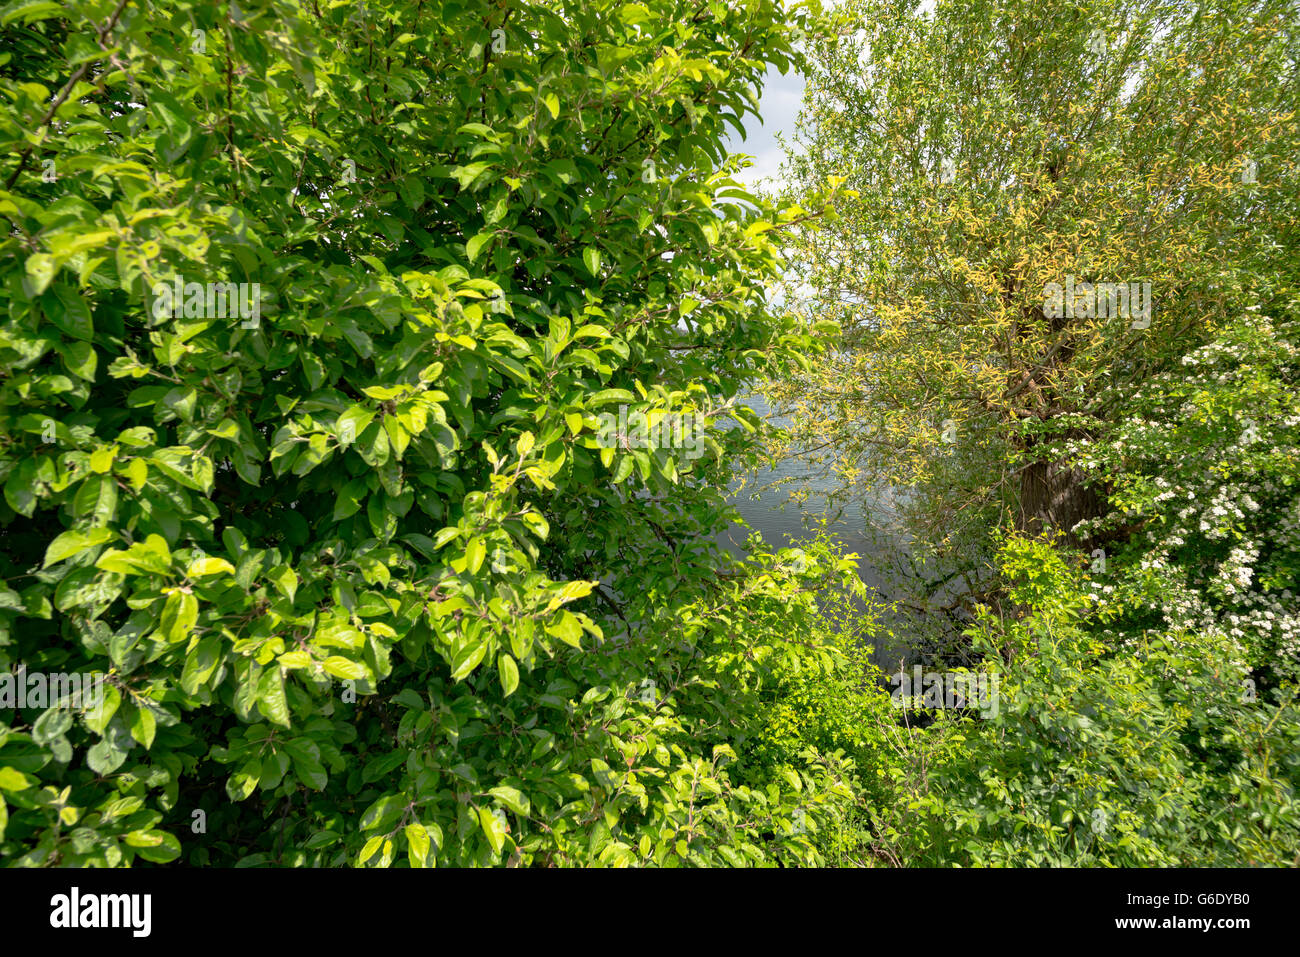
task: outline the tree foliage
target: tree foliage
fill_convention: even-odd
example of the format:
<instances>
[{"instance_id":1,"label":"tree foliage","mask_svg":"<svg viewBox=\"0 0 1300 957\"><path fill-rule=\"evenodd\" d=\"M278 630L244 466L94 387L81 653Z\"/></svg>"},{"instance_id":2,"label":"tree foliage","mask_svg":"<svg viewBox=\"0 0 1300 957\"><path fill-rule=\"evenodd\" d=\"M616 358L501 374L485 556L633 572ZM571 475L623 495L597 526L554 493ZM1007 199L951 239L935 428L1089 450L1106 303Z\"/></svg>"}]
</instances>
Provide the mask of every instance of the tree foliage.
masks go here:
<instances>
[{"instance_id":1,"label":"tree foliage","mask_svg":"<svg viewBox=\"0 0 1300 957\"><path fill-rule=\"evenodd\" d=\"M762 293L781 263L773 237L793 216L747 194L720 142L754 110L761 75L790 61L790 25L777 3L285 2L199 4L83 0L70 4L15 2L1 12L4 259L0 337L0 665L109 677L101 710L6 711L0 723L0 855L17 864L128 864L143 861L264 864L706 863L816 854L789 821L796 805L844 800L843 770L830 755L729 767L779 672L802 667L779 623L813 600L780 576L728 565L706 537L729 521L720 491L729 462L752 455L750 429L722 427L743 381L800 362L810 346L792 322L771 316ZM651 417L700 414L710 423L702 453L598 444L599 414L622 406ZM726 597L745 608L721 620L712 610Z\"/></svg>"},{"instance_id":2,"label":"tree foliage","mask_svg":"<svg viewBox=\"0 0 1300 957\"><path fill-rule=\"evenodd\" d=\"M1298 58L1292 9L1272 0L1211 4L1115 0L1088 3L940 2L929 19L907 2L865 0L841 5L836 36L813 43L805 107L788 167L797 194L831 188L832 215L808 223L799 236L792 294L807 312L840 321L825 362L773 385L773 397L796 421L791 446L816 450L811 463L847 494L877 498L882 485L908 489L907 530L957 564L977 568L988 555L988 527L1072 530L1104 509L1083 473L1054 455L1053 439L1087 437L1086 420L1113 421L1118 406L1147 376L1167 368L1250 307L1273 308L1295 293L1295 239ZM1099 315L1083 283L1150 284L1150 314ZM1076 289L1076 309L1052 308L1050 284Z\"/></svg>"},{"instance_id":3,"label":"tree foliage","mask_svg":"<svg viewBox=\"0 0 1300 957\"><path fill-rule=\"evenodd\" d=\"M1300 67L1293 10L1283 3L939 3L930 18L912 4L868 1L840 6L835 35L814 40L801 130L788 164L795 196L826 198L831 209L799 232L788 291L797 311L838 320L821 362L771 383L770 394L791 422L785 448L805 451L814 475L878 515L893 500L903 514L899 537L915 578L898 597L915 614L900 625L929 670L960 661L1000 682L996 713L947 708L912 709L880 729L881 758L863 789L870 822L863 835L875 858L892 864L1151 866L1293 865L1300 856L1296 521L1297 95ZM1102 315L1084 295L1063 310L1060 293L1091 284L1151 283L1152 310Z\"/></svg>"},{"instance_id":4,"label":"tree foliage","mask_svg":"<svg viewBox=\"0 0 1300 957\"><path fill-rule=\"evenodd\" d=\"M1281 5L1270 0L1202 10L1175 3L942 4L934 24L875 0L816 16L768 0L470 4L459 0L152 4L144 0L15 1L0 9L0 218L0 861L25 866L167 863L306 866L1293 863L1298 857L1296 375L1295 249L1294 66ZM763 378L798 412L793 438L832 441L840 479L900 488L918 539L992 579L962 637L972 666L998 685L996 709L914 707L890 692L867 650L889 636L849 554L826 536L774 555L756 535L740 560L718 546L732 472L762 459L765 431L737 397ZM813 37L807 154L793 161L800 189L790 206L746 191L723 138L753 115L765 71L790 68L803 30ZM1157 303L1147 329L1115 317L1051 315L1040 288L1062 277L1152 281ZM103 701L9 701L15 674L103 677ZM819 323L772 295L793 276L808 283Z\"/></svg>"}]
</instances>

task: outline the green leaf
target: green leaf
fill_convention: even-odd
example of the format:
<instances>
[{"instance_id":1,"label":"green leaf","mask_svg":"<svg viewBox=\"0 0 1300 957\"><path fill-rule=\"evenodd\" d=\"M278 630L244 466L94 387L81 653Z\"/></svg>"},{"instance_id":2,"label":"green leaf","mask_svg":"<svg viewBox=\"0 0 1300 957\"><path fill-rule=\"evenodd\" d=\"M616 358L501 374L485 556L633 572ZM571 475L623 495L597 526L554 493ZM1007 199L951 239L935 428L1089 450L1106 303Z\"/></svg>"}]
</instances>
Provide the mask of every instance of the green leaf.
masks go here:
<instances>
[{"instance_id":1,"label":"green leaf","mask_svg":"<svg viewBox=\"0 0 1300 957\"><path fill-rule=\"evenodd\" d=\"M630 475L635 465L635 457L631 454L624 454L619 459L615 471L613 480L615 484L620 484Z\"/></svg>"},{"instance_id":2,"label":"green leaf","mask_svg":"<svg viewBox=\"0 0 1300 957\"><path fill-rule=\"evenodd\" d=\"M477 234L469 240L466 245L466 251L468 260L472 263L476 260L484 245L493 238L493 231L486 231Z\"/></svg>"},{"instance_id":3,"label":"green leaf","mask_svg":"<svg viewBox=\"0 0 1300 957\"><path fill-rule=\"evenodd\" d=\"M221 640L218 636L208 636L201 640L196 648L187 655L181 676L180 684L183 691L192 696L207 681L220 662Z\"/></svg>"},{"instance_id":4,"label":"green leaf","mask_svg":"<svg viewBox=\"0 0 1300 957\"><path fill-rule=\"evenodd\" d=\"M598 277L601 263L601 254L599 250L594 247L585 247L583 254L583 260L589 273L594 277Z\"/></svg>"},{"instance_id":5,"label":"green leaf","mask_svg":"<svg viewBox=\"0 0 1300 957\"><path fill-rule=\"evenodd\" d=\"M127 575L171 575L171 554L164 539L160 535L152 534L143 542L135 542L126 551L111 550L100 556L94 565L104 570Z\"/></svg>"},{"instance_id":6,"label":"green leaf","mask_svg":"<svg viewBox=\"0 0 1300 957\"><path fill-rule=\"evenodd\" d=\"M359 863L365 864L377 855L386 839L386 835L382 834L376 834L367 840L358 856Z\"/></svg>"},{"instance_id":7,"label":"green leaf","mask_svg":"<svg viewBox=\"0 0 1300 957\"><path fill-rule=\"evenodd\" d=\"M466 548L466 554L467 570L472 574L477 574L482 565L486 552L486 548L482 539L476 536L470 540Z\"/></svg>"},{"instance_id":8,"label":"green leaf","mask_svg":"<svg viewBox=\"0 0 1300 957\"><path fill-rule=\"evenodd\" d=\"M103 544L115 538L115 534L107 528L94 528L85 530L69 530L57 536L47 547L42 568L46 567L74 556L86 550Z\"/></svg>"},{"instance_id":9,"label":"green leaf","mask_svg":"<svg viewBox=\"0 0 1300 957\"><path fill-rule=\"evenodd\" d=\"M137 703L130 727L131 735L147 750L151 748L156 735L157 720L150 707Z\"/></svg>"},{"instance_id":10,"label":"green leaf","mask_svg":"<svg viewBox=\"0 0 1300 957\"><path fill-rule=\"evenodd\" d=\"M15 0L15 2L8 4L0 14L0 26L7 26L11 23L20 20L25 23L31 23L63 15L65 11L62 4L45 0ZM4 830L0 827L0 837Z\"/></svg>"},{"instance_id":11,"label":"green leaf","mask_svg":"<svg viewBox=\"0 0 1300 957\"><path fill-rule=\"evenodd\" d=\"M560 619L556 624L548 625L545 629L547 633L559 638L567 644L576 647L580 647L580 640L582 633L582 627L576 616L566 611L561 613Z\"/></svg>"},{"instance_id":12,"label":"green leaf","mask_svg":"<svg viewBox=\"0 0 1300 957\"><path fill-rule=\"evenodd\" d=\"M388 794L382 796L373 802L363 814L360 820L360 827L363 831L375 829L384 830L397 821L401 814L406 801L401 794Z\"/></svg>"},{"instance_id":13,"label":"green leaf","mask_svg":"<svg viewBox=\"0 0 1300 957\"><path fill-rule=\"evenodd\" d=\"M96 774L102 776L112 775L124 762L127 756L126 752L116 749L108 738L104 738L89 748L86 754L86 765Z\"/></svg>"},{"instance_id":14,"label":"green leaf","mask_svg":"<svg viewBox=\"0 0 1300 957\"><path fill-rule=\"evenodd\" d=\"M93 339L94 329L90 309L76 291L63 285L56 285L52 290L52 296L48 293L42 297L41 301L51 322L67 335L80 340L89 341Z\"/></svg>"},{"instance_id":15,"label":"green leaf","mask_svg":"<svg viewBox=\"0 0 1300 957\"><path fill-rule=\"evenodd\" d=\"M207 557L190 562L188 573L189 577L195 578L222 573L234 575L236 570L226 559L211 557Z\"/></svg>"},{"instance_id":16,"label":"green leaf","mask_svg":"<svg viewBox=\"0 0 1300 957\"><path fill-rule=\"evenodd\" d=\"M505 826L497 815L493 814L491 809L484 807L479 807L476 811L480 826L488 841L494 853L501 854L506 836Z\"/></svg>"},{"instance_id":17,"label":"green leaf","mask_svg":"<svg viewBox=\"0 0 1300 957\"><path fill-rule=\"evenodd\" d=\"M69 730L73 723L73 714L72 709L57 705L48 709L37 719L32 728L32 738L38 744L44 747L48 747L59 737Z\"/></svg>"},{"instance_id":18,"label":"green leaf","mask_svg":"<svg viewBox=\"0 0 1300 957\"><path fill-rule=\"evenodd\" d=\"M408 859L412 867L423 868L428 866L428 856L430 848L430 839L427 831L423 825L417 821L406 825L405 830L408 846Z\"/></svg>"},{"instance_id":19,"label":"green leaf","mask_svg":"<svg viewBox=\"0 0 1300 957\"><path fill-rule=\"evenodd\" d=\"M488 793L495 797L516 814L527 817L530 812L530 801L516 788L503 785L490 789Z\"/></svg>"},{"instance_id":20,"label":"green leaf","mask_svg":"<svg viewBox=\"0 0 1300 957\"><path fill-rule=\"evenodd\" d=\"M262 774L262 763L259 758L254 757L244 764L239 771L229 777L226 783L226 792L231 801L239 802L244 800L253 793L260 781Z\"/></svg>"},{"instance_id":21,"label":"green leaf","mask_svg":"<svg viewBox=\"0 0 1300 957\"><path fill-rule=\"evenodd\" d=\"M630 403L635 401L635 396L630 391L623 389L607 389L598 391L590 396L587 402L588 407L598 408L604 405L616 402L621 403Z\"/></svg>"},{"instance_id":22,"label":"green leaf","mask_svg":"<svg viewBox=\"0 0 1300 957\"><path fill-rule=\"evenodd\" d=\"M45 253L37 253L28 257L25 266L30 296L34 297L39 296L47 289L57 270L53 257ZM5 18L6 24L9 19Z\"/></svg>"},{"instance_id":23,"label":"green leaf","mask_svg":"<svg viewBox=\"0 0 1300 957\"><path fill-rule=\"evenodd\" d=\"M267 572L267 577L281 594L292 604L295 599L298 582L298 576L290 566L282 564L274 567Z\"/></svg>"},{"instance_id":24,"label":"green leaf","mask_svg":"<svg viewBox=\"0 0 1300 957\"><path fill-rule=\"evenodd\" d=\"M102 695L96 707L88 710L85 716L85 725L92 731L98 734L102 734L117 712L122 702L121 693L115 685L105 684L102 689Z\"/></svg>"},{"instance_id":25,"label":"green leaf","mask_svg":"<svg viewBox=\"0 0 1300 957\"><path fill-rule=\"evenodd\" d=\"M78 341L65 344L59 350L69 371L81 378L90 382L94 382L98 359L97 354L93 346L89 342Z\"/></svg>"},{"instance_id":26,"label":"green leaf","mask_svg":"<svg viewBox=\"0 0 1300 957\"><path fill-rule=\"evenodd\" d=\"M480 642L462 649L452 661L452 679L458 681L466 677L475 670L484 659L487 649L487 642Z\"/></svg>"},{"instance_id":27,"label":"green leaf","mask_svg":"<svg viewBox=\"0 0 1300 957\"><path fill-rule=\"evenodd\" d=\"M271 666L264 670L258 685L258 709L267 720L282 727L290 728L290 717L281 670L278 666Z\"/></svg>"},{"instance_id":28,"label":"green leaf","mask_svg":"<svg viewBox=\"0 0 1300 957\"><path fill-rule=\"evenodd\" d=\"M425 199L425 192L424 183L421 177L417 175L409 175L402 182L400 189L400 194L403 201L412 211L418 210L423 204Z\"/></svg>"},{"instance_id":29,"label":"green leaf","mask_svg":"<svg viewBox=\"0 0 1300 957\"><path fill-rule=\"evenodd\" d=\"M34 475L31 468L33 464L31 460L27 460L11 472L4 486L5 500L14 511L26 517L32 517L37 501Z\"/></svg>"},{"instance_id":30,"label":"green leaf","mask_svg":"<svg viewBox=\"0 0 1300 957\"><path fill-rule=\"evenodd\" d=\"M355 443L369 425L376 415L376 411L357 404L350 407L337 420L334 431L339 438L340 444L346 446Z\"/></svg>"},{"instance_id":31,"label":"green leaf","mask_svg":"<svg viewBox=\"0 0 1300 957\"><path fill-rule=\"evenodd\" d=\"M168 642L175 643L188 639L197 620L198 610L197 599L191 594L178 590L173 591L167 598L159 622L159 631Z\"/></svg>"},{"instance_id":32,"label":"green leaf","mask_svg":"<svg viewBox=\"0 0 1300 957\"><path fill-rule=\"evenodd\" d=\"M177 838L171 834L159 831L146 832L151 842L136 848L136 855L154 863L167 863L176 859L181 853L181 847ZM126 842L131 843L129 834ZM157 840L152 840L156 834Z\"/></svg>"},{"instance_id":33,"label":"green leaf","mask_svg":"<svg viewBox=\"0 0 1300 957\"><path fill-rule=\"evenodd\" d=\"M498 669L500 681L504 695L508 697L514 693L519 683L519 673L517 664L511 656L503 653L498 658Z\"/></svg>"},{"instance_id":34,"label":"green leaf","mask_svg":"<svg viewBox=\"0 0 1300 957\"><path fill-rule=\"evenodd\" d=\"M0 790L16 792L25 790L36 785L37 780L11 767L0 768Z\"/></svg>"},{"instance_id":35,"label":"green leaf","mask_svg":"<svg viewBox=\"0 0 1300 957\"><path fill-rule=\"evenodd\" d=\"M477 162L463 166L459 166L452 169L451 174L458 182L462 191L469 187L479 176L491 168L491 162Z\"/></svg>"},{"instance_id":36,"label":"green leaf","mask_svg":"<svg viewBox=\"0 0 1300 957\"><path fill-rule=\"evenodd\" d=\"M298 738L285 743L285 749L291 757L294 771L299 780L316 790L323 790L328 782L328 776L320 759L320 750L316 744L305 738Z\"/></svg>"},{"instance_id":37,"label":"green leaf","mask_svg":"<svg viewBox=\"0 0 1300 957\"><path fill-rule=\"evenodd\" d=\"M323 663L324 670L335 677L346 680L361 680L367 678L369 673L365 666L341 656L328 656Z\"/></svg>"}]
</instances>

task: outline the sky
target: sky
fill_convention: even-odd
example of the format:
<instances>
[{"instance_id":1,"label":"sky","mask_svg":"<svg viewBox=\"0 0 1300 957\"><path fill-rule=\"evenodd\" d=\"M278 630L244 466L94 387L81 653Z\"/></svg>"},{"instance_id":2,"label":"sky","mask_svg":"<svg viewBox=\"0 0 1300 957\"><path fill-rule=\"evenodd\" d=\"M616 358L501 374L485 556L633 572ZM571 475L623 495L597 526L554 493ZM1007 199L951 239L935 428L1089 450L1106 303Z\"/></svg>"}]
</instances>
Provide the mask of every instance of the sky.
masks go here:
<instances>
[{"instance_id":1,"label":"sky","mask_svg":"<svg viewBox=\"0 0 1300 957\"><path fill-rule=\"evenodd\" d=\"M780 131L789 139L793 133L803 94L804 78L792 69L785 77L773 66L766 76L760 102L761 124L750 114L743 121L748 135L744 140L728 125L730 135L726 144L729 152L751 154L754 158L754 166L742 173L738 178L751 188L764 178L778 179L783 153L775 134Z\"/></svg>"},{"instance_id":2,"label":"sky","mask_svg":"<svg viewBox=\"0 0 1300 957\"><path fill-rule=\"evenodd\" d=\"M793 133L804 90L804 78L793 69L784 76L774 67L767 72L762 93L760 115L764 121L761 125L750 115L745 120L748 136L742 141L737 133L728 126L727 149L733 153L746 153L755 156L754 166L737 177L751 187L766 178L778 179L783 152L776 139L776 132L782 132L789 139ZM932 17L935 11L937 0L920 0L915 12L920 16ZM840 0L826 0L826 7L835 7Z\"/></svg>"}]
</instances>

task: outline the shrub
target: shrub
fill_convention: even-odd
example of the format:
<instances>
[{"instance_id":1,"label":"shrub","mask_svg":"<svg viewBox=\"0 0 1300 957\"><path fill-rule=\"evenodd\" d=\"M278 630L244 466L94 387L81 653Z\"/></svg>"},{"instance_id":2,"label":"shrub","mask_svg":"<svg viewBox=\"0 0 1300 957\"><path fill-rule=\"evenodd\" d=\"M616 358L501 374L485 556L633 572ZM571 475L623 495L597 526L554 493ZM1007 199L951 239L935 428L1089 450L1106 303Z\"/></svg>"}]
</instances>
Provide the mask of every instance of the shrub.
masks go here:
<instances>
[{"instance_id":1,"label":"shrub","mask_svg":"<svg viewBox=\"0 0 1300 957\"><path fill-rule=\"evenodd\" d=\"M1229 641L1221 634L1174 631L1135 636L1130 645L1118 650L1098 637L1082 573L1046 541L1012 537L1002 551L1003 568L1023 615L998 618L986 612L970 634L991 660L1003 661L998 712L978 722L941 712L935 725L907 734L893 773L901 800L876 816L876 828L893 854L908 863L974 866L1223 866L1292 864L1300 852L1300 816L1295 793L1300 780L1300 727L1294 683L1253 700L1241 692L1242 671L1232 663Z\"/></svg>"},{"instance_id":2,"label":"shrub","mask_svg":"<svg viewBox=\"0 0 1300 957\"><path fill-rule=\"evenodd\" d=\"M740 188L720 145L726 122L740 126L768 65L787 66L790 26L770 0L687 10L667 0L483 6L461 2L126 4L81 0L10 8L2 31L4 280L0 287L0 666L108 676L102 708L5 711L0 719L0 858L22 865L249 864L703 863L771 859L799 800L844 793L836 758L794 759L773 777L730 783L731 740L752 720L753 670L798 670L768 597L758 623L718 624L718 595L755 600L757 585L705 543L730 518L719 492L731 463L752 455L753 423L731 405L746 379L806 359L803 333L769 314L761 292L781 263L773 238L799 211L779 211ZM599 415L623 407L651 418L702 415L711 425L697 448L600 447ZM658 705L634 697L647 677L665 690Z\"/></svg>"}]
</instances>

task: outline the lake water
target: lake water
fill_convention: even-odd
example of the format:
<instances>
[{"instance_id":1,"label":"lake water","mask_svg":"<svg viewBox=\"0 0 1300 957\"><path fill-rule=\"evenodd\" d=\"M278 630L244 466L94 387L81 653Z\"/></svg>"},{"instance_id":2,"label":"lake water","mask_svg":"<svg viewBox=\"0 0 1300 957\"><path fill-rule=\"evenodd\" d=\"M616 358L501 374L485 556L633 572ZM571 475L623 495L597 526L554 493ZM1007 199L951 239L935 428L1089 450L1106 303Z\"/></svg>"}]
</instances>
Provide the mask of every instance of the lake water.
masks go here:
<instances>
[{"instance_id":1,"label":"lake water","mask_svg":"<svg viewBox=\"0 0 1300 957\"><path fill-rule=\"evenodd\" d=\"M811 495L803 502L792 502L789 496L794 485L771 487L776 483L805 475L805 469L799 460L790 458L777 463L775 467L748 476L734 483L729 501L749 526L736 525L717 539L734 555L743 555L745 541L751 530L758 531L771 549L797 545L814 536L809 523L829 514L834 516L827 528L842 542L845 551L859 554L859 575L868 588L875 590L883 583L882 566L887 551L868 534L870 501L865 505L860 501L846 503L833 513L826 497L828 486L824 481L815 480L810 483ZM773 410L763 396L754 394L744 402L766 419ZM877 647L873 656L883 668L888 658L897 666L898 647ZM886 491L876 498L881 508L890 500L890 492ZM777 425L787 425L778 416L772 419Z\"/></svg>"}]
</instances>

